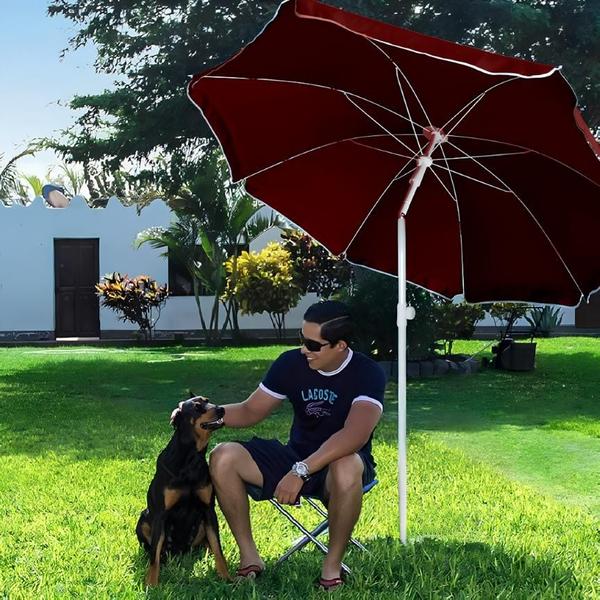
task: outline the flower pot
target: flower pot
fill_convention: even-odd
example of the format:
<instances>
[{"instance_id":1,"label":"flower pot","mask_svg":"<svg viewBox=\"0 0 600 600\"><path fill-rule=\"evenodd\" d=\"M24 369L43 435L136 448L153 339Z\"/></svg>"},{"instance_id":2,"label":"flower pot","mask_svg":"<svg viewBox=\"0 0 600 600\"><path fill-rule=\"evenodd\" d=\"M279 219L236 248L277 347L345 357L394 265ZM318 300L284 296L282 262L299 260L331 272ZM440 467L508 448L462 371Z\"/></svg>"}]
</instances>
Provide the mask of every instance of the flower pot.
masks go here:
<instances>
[{"instance_id":1,"label":"flower pot","mask_svg":"<svg viewBox=\"0 0 600 600\"><path fill-rule=\"evenodd\" d=\"M535 367L535 356L537 343L533 342L528 343L522 342L515 342L511 339L506 339L501 341L499 345L494 347L493 351L497 354L493 364L497 368L514 371L532 371Z\"/></svg>"}]
</instances>

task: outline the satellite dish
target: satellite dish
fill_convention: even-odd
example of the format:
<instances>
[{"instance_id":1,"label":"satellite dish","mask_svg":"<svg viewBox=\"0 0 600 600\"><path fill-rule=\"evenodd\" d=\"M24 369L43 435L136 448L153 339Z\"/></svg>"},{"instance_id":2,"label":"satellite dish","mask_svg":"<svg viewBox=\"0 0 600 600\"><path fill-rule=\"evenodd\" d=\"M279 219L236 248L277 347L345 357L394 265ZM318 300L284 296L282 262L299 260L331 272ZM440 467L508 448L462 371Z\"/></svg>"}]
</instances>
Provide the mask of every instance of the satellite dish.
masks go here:
<instances>
[{"instance_id":1,"label":"satellite dish","mask_svg":"<svg viewBox=\"0 0 600 600\"><path fill-rule=\"evenodd\" d=\"M58 208L64 208L68 206L70 202L69 198L66 197L64 188L53 184L48 184L43 186L42 191L42 195L45 200L51 207Z\"/></svg>"}]
</instances>

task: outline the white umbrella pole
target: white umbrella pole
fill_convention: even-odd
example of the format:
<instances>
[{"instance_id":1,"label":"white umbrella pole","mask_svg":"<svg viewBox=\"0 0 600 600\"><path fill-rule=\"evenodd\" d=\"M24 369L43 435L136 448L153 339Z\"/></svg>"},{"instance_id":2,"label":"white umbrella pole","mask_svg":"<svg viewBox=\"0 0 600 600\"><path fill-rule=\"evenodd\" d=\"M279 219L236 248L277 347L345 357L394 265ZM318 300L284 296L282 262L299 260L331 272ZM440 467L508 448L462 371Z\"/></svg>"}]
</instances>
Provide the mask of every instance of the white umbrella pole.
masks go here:
<instances>
[{"instance_id":1,"label":"white umbrella pole","mask_svg":"<svg viewBox=\"0 0 600 600\"><path fill-rule=\"evenodd\" d=\"M398 486L399 506L400 540L404 545L407 541L407 471L406 408L406 333L407 321L406 290L406 238L405 215L401 214L398 220L397 245L398 261L398 306L397 315L398 337L398 403L397 407L398 415Z\"/></svg>"},{"instance_id":2,"label":"white umbrella pole","mask_svg":"<svg viewBox=\"0 0 600 600\"><path fill-rule=\"evenodd\" d=\"M445 141L446 137L438 130L432 129L429 133L429 142L424 150L424 154L417 161L418 167L410 181L410 185L403 203L397 226L397 249L398 295L397 319L398 335L398 482L399 521L401 542L406 545L407 539L407 430L406 407L406 336L407 320L413 319L415 315L414 308L406 306L406 235L405 218L417 189L420 185L426 171L432 164L431 156L438 145Z\"/></svg>"}]
</instances>

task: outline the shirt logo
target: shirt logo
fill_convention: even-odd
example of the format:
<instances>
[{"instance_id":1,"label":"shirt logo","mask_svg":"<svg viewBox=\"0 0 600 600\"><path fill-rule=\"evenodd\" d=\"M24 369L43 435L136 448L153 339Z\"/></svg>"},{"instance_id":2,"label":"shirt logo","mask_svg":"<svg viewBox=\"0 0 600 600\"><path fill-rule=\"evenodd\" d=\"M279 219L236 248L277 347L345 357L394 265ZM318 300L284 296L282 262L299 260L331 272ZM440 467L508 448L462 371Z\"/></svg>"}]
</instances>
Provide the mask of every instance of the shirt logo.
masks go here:
<instances>
[{"instance_id":1,"label":"shirt logo","mask_svg":"<svg viewBox=\"0 0 600 600\"><path fill-rule=\"evenodd\" d=\"M323 407L324 401L320 401L316 402L311 402L306 405L306 409L305 411L308 416L314 416L318 418L324 417L331 416L331 411L327 407Z\"/></svg>"},{"instance_id":2,"label":"shirt logo","mask_svg":"<svg viewBox=\"0 0 600 600\"><path fill-rule=\"evenodd\" d=\"M336 393L331 390L327 389L319 388L310 388L307 390L302 390L301 394L303 401L307 402L314 401L323 401L327 402L331 405L333 405L338 396Z\"/></svg>"}]
</instances>

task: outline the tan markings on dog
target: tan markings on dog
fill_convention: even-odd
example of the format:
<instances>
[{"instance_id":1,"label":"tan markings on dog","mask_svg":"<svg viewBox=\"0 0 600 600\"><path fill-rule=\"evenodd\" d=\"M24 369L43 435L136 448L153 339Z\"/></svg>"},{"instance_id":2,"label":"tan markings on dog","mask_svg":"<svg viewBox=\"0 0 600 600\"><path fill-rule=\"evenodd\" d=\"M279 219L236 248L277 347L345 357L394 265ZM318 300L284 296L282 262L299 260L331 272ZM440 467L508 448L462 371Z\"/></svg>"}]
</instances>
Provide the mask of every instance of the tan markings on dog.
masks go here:
<instances>
[{"instance_id":1,"label":"tan markings on dog","mask_svg":"<svg viewBox=\"0 0 600 600\"><path fill-rule=\"evenodd\" d=\"M142 534L148 543L149 545L151 542L151 527L149 523L145 522L143 522L141 526L141 530Z\"/></svg>"},{"instance_id":2,"label":"tan markings on dog","mask_svg":"<svg viewBox=\"0 0 600 600\"><path fill-rule=\"evenodd\" d=\"M226 562L222 552L218 537L216 533L210 524L207 524L206 529L206 533L209 547L215 558L215 564L217 573L222 579L231 581L232 579L230 576Z\"/></svg>"},{"instance_id":3,"label":"tan markings on dog","mask_svg":"<svg viewBox=\"0 0 600 600\"><path fill-rule=\"evenodd\" d=\"M196 489L196 494L202 503L203 502L206 506L210 505L211 500L213 492L212 484L209 484L204 487Z\"/></svg>"},{"instance_id":4,"label":"tan markings on dog","mask_svg":"<svg viewBox=\"0 0 600 600\"><path fill-rule=\"evenodd\" d=\"M180 499L183 495L183 491L179 489L175 489L165 488L163 494L164 498L165 510L170 510Z\"/></svg>"},{"instance_id":5,"label":"tan markings on dog","mask_svg":"<svg viewBox=\"0 0 600 600\"><path fill-rule=\"evenodd\" d=\"M206 534L205 523L201 522L198 529L198 532L194 539L192 543L192 548L195 548L201 545L206 545L207 541L206 538Z\"/></svg>"},{"instance_id":6,"label":"tan markings on dog","mask_svg":"<svg viewBox=\"0 0 600 600\"><path fill-rule=\"evenodd\" d=\"M165 539L165 535L163 531L158 542L154 559L147 573L146 580L146 585L154 587L158 585L159 574L160 564L160 559L162 547Z\"/></svg>"}]
</instances>

